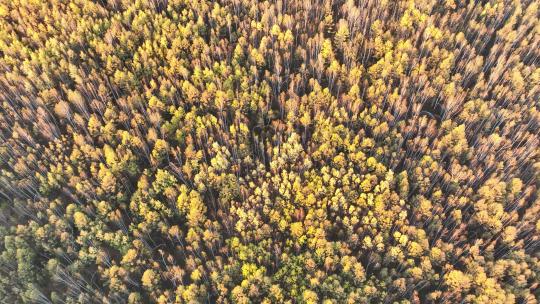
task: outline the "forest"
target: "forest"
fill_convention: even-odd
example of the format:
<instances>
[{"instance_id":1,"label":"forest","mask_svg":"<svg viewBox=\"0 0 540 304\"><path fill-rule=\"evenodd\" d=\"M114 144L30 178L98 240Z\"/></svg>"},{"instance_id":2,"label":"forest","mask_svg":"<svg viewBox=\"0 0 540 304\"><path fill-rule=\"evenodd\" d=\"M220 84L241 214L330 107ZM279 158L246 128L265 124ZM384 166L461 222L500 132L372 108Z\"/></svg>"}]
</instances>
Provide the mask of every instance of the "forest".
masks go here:
<instances>
[{"instance_id":1,"label":"forest","mask_svg":"<svg viewBox=\"0 0 540 304\"><path fill-rule=\"evenodd\" d=\"M358 303L418 304L422 303L537 304L540 297L540 0L0 0L0 304L142 303L290 303L322 304Z\"/></svg>"}]
</instances>

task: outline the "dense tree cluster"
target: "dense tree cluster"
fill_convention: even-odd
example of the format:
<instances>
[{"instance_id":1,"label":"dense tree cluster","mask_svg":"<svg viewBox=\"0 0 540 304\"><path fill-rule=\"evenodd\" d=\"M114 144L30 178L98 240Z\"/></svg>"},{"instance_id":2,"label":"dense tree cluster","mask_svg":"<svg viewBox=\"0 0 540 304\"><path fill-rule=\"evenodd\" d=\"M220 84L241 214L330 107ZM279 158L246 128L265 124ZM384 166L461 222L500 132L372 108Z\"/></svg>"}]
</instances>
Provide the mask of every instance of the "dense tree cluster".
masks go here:
<instances>
[{"instance_id":1,"label":"dense tree cluster","mask_svg":"<svg viewBox=\"0 0 540 304\"><path fill-rule=\"evenodd\" d=\"M267 1L245 0L0 0L0 303L537 303L540 299L540 29L538 0L435 1L431 0L289 0Z\"/></svg>"}]
</instances>

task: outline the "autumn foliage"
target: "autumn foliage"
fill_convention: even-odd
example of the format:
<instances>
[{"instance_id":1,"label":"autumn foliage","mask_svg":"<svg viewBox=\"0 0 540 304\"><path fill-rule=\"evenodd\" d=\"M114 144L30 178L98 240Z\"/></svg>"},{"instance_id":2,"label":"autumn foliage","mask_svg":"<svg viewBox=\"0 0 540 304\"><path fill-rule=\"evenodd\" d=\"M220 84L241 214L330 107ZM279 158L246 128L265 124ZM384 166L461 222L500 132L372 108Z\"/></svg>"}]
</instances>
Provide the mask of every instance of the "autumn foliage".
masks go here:
<instances>
[{"instance_id":1,"label":"autumn foliage","mask_svg":"<svg viewBox=\"0 0 540 304\"><path fill-rule=\"evenodd\" d=\"M538 0L441 1L425 0L289 0L267 1L243 0L0 0L0 303L499 303L537 303L540 299L540 29Z\"/></svg>"}]
</instances>

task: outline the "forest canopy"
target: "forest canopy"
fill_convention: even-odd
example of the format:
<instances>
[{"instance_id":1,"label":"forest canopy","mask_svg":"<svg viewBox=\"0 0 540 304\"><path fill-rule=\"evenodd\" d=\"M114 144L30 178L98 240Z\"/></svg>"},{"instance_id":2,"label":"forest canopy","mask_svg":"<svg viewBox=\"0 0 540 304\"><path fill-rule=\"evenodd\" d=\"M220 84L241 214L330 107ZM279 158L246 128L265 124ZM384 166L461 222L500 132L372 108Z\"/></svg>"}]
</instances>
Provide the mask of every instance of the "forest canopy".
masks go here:
<instances>
[{"instance_id":1,"label":"forest canopy","mask_svg":"<svg viewBox=\"0 0 540 304\"><path fill-rule=\"evenodd\" d=\"M540 45L539 0L396 0L217 0L0 0L0 303L421 303L532 304L540 302Z\"/></svg>"}]
</instances>

